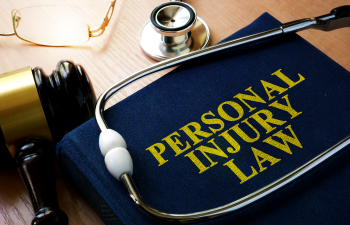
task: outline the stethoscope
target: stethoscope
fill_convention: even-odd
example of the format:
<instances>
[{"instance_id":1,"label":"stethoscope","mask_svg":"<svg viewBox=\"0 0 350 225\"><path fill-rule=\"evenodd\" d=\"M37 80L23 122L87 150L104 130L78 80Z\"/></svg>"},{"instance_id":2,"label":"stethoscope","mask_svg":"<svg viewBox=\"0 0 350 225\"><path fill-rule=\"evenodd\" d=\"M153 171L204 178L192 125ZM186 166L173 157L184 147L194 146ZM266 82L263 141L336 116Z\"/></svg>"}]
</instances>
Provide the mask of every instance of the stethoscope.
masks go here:
<instances>
[{"instance_id":1,"label":"stethoscope","mask_svg":"<svg viewBox=\"0 0 350 225\"><path fill-rule=\"evenodd\" d=\"M150 20L145 24L140 33L140 44L144 52L150 57L158 61L164 60L188 53L195 50L202 49L208 45L210 37L210 32L208 26L202 19L198 17L193 7L179 0L171 0L171 1L160 5L153 10L150 17Z\"/></svg>"},{"instance_id":2,"label":"stethoscope","mask_svg":"<svg viewBox=\"0 0 350 225\"><path fill-rule=\"evenodd\" d=\"M204 211L186 214L171 214L158 211L147 204L141 197L132 179L133 169L133 163L130 155L127 149L126 143L122 136L115 131L108 128L103 116L104 107L109 98L122 88L143 77L158 71L184 63L200 57L247 44L281 35L311 28L327 31L350 26L350 6L343 6L332 10L330 14L328 14L313 18L299 20L283 24L278 28L237 39L199 50L190 52L158 63L137 72L127 77L108 88L99 98L96 104L95 113L95 119L101 131L99 142L100 150L105 158L105 162L108 170L118 181L122 181L128 192L131 199L140 210L150 217L163 221L180 223L199 222L207 219L211 219L231 213L235 212L267 196L294 181L342 150L350 145L350 136L295 170L276 181L242 198L223 206Z\"/></svg>"}]
</instances>

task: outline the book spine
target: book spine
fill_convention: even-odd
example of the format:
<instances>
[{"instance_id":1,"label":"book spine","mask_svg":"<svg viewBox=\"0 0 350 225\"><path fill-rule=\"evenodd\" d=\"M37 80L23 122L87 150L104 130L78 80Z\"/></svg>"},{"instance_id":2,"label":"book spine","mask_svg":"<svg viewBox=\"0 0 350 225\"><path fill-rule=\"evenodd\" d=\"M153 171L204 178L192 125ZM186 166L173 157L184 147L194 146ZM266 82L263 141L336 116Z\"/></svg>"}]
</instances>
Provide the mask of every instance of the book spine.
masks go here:
<instances>
[{"instance_id":1,"label":"book spine","mask_svg":"<svg viewBox=\"0 0 350 225\"><path fill-rule=\"evenodd\" d=\"M104 200L99 194L91 183L79 169L75 165L70 158L65 155L61 155L59 161L61 170L65 177L69 179L84 197L91 206L106 225L113 225L117 224L120 225L124 225L117 216L111 209Z\"/></svg>"}]
</instances>

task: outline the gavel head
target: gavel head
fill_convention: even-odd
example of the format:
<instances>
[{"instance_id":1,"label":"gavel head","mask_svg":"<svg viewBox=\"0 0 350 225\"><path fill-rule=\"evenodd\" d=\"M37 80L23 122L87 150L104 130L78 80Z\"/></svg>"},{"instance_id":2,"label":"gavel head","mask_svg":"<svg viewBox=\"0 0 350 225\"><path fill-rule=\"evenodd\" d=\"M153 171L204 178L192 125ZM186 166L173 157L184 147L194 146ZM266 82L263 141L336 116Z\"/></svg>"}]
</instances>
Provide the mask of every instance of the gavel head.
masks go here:
<instances>
[{"instance_id":1,"label":"gavel head","mask_svg":"<svg viewBox=\"0 0 350 225\"><path fill-rule=\"evenodd\" d=\"M49 141L55 143L61 140L65 133L66 133L93 117L96 98L89 78L82 67L69 61L61 61L51 75L46 75L41 68L32 69L29 67L12 72L0 75L0 166L12 160L10 156L14 157L19 144L28 138L33 137Z\"/></svg>"}]
</instances>

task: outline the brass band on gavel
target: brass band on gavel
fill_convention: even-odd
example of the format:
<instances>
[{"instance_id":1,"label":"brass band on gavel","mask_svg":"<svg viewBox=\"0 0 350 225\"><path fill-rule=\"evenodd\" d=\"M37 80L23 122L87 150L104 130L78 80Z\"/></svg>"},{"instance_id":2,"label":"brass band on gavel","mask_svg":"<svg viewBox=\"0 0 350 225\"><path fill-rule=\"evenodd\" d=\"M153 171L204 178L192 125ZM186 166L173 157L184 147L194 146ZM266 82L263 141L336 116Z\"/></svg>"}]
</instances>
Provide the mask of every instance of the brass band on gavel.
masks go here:
<instances>
[{"instance_id":1,"label":"brass band on gavel","mask_svg":"<svg viewBox=\"0 0 350 225\"><path fill-rule=\"evenodd\" d=\"M8 149L12 157L15 157L16 145L19 141L24 141L26 138L34 136L46 140L52 141L52 137L49 128L40 100L33 77L32 71L30 67L27 67L22 69L4 74L0 76L0 126Z\"/></svg>"}]
</instances>

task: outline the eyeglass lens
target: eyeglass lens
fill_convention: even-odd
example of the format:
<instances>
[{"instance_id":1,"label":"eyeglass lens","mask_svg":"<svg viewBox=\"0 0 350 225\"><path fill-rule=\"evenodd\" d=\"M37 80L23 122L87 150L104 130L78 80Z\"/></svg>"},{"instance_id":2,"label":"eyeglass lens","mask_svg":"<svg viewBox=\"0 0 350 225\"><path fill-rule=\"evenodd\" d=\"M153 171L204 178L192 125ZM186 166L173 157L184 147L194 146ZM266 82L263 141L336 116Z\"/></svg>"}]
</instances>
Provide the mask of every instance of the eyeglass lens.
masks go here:
<instances>
[{"instance_id":1,"label":"eyeglass lens","mask_svg":"<svg viewBox=\"0 0 350 225\"><path fill-rule=\"evenodd\" d=\"M13 12L15 30L18 36L23 39L32 42L39 44L59 46L68 45L73 45L88 41L89 35L88 27L84 19L83 14L78 7L60 6L35 6L33 7L23 8Z\"/></svg>"}]
</instances>

